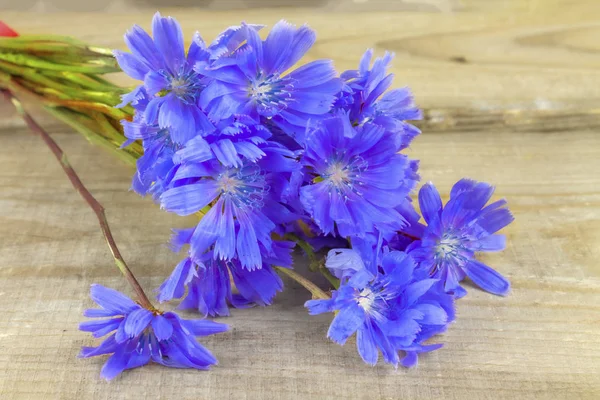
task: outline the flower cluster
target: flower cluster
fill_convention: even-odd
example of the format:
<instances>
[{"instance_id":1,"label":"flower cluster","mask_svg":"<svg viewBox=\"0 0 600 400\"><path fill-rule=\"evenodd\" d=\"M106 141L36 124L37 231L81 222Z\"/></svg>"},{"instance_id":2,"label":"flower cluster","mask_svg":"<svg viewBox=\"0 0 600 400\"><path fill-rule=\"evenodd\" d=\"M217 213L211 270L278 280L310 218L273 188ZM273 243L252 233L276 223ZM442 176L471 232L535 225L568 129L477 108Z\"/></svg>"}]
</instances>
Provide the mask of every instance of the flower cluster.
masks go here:
<instances>
[{"instance_id":1,"label":"flower cluster","mask_svg":"<svg viewBox=\"0 0 600 400\"><path fill-rule=\"evenodd\" d=\"M366 51L357 69L336 73L331 60L303 61L303 57L315 42L315 33L307 26L297 27L281 20L261 39L262 25L243 24L228 28L209 44L196 32L186 52L182 29L174 19L155 14L152 24L152 37L137 25L124 36L130 52L114 52L122 71L142 83L124 97L119 107L132 106L135 111L134 119L122 121L127 143L141 141L145 153L139 160L131 188L142 196L149 195L165 210L182 216L198 215L197 225L174 231L171 249L184 252L183 259L159 288L159 301L181 299L180 306L211 316L229 315L229 307L268 306L283 287L277 268L292 268L291 252L297 243L307 250L330 249L323 272L337 283L330 299L311 300L306 305L311 313L336 312L327 336L341 345L356 332L358 352L366 363L375 364L380 351L386 363L415 366L417 354L441 347L424 342L445 330L455 317L453 301L467 293L458 283L466 277L485 290L503 296L510 289L506 279L474 258L476 252L502 250L506 239L495 233L513 220L503 200L485 206L494 191L490 185L462 179L455 186L445 208L432 184L424 185L417 198L427 226L423 225L410 197L419 182L418 162L401 153L421 131L408 122L422 117L408 88L391 89L393 75L387 72L393 55L387 53L374 60L372 50ZM110 316L130 314L99 325L89 324L82 327L97 333L117 329L117 333L95 350L84 350L86 356L112 352L112 342L132 341L126 353L115 353L104 376L153 360L165 364L157 350L183 365L200 368L215 362L205 351L203 357L180 353L183 329L200 334L219 330L186 322L171 314L155 315L133 309L134 304L99 314Z\"/></svg>"}]
</instances>

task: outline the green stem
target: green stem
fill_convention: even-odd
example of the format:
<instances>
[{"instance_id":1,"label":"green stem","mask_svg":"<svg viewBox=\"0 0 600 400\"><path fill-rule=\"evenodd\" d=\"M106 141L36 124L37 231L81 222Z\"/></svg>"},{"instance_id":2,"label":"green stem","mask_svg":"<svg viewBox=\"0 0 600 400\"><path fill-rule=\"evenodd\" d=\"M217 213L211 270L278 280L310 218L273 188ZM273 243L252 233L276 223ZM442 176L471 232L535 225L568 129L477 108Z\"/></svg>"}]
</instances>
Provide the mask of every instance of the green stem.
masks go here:
<instances>
[{"instance_id":1,"label":"green stem","mask_svg":"<svg viewBox=\"0 0 600 400\"><path fill-rule=\"evenodd\" d=\"M335 289L339 289L340 284L340 280L333 275L323 264L319 269L319 271L330 283Z\"/></svg>"},{"instance_id":2,"label":"green stem","mask_svg":"<svg viewBox=\"0 0 600 400\"><path fill-rule=\"evenodd\" d=\"M20 53L21 54L9 53L0 53L0 59L14 64L27 66L38 69L46 70L64 71L84 73L99 74L115 72L119 71L116 61L113 60L111 64L100 64L96 65L90 64L82 64L76 65L53 62L44 60L40 58Z\"/></svg>"},{"instance_id":3,"label":"green stem","mask_svg":"<svg viewBox=\"0 0 600 400\"><path fill-rule=\"evenodd\" d=\"M55 49L57 45L70 49L74 49L85 50L97 55L112 56L112 50L105 48L87 45L86 43L69 36L51 35L22 35L22 36L6 38L0 38L0 48L10 48L19 50L31 45L37 46L38 49Z\"/></svg>"},{"instance_id":4,"label":"green stem","mask_svg":"<svg viewBox=\"0 0 600 400\"><path fill-rule=\"evenodd\" d=\"M304 240L300 239L297 235L289 233L284 236L284 239L292 240L306 253L309 259L309 270L313 272L318 272L322 274L331 284L335 289L338 289L340 285L339 279L332 275L328 269L325 266L322 259L317 256L312 248L309 243Z\"/></svg>"},{"instance_id":5,"label":"green stem","mask_svg":"<svg viewBox=\"0 0 600 400\"><path fill-rule=\"evenodd\" d=\"M104 80L100 81L91 76L84 74L65 71L52 71L48 70L43 72L48 77L67 81L87 90L110 94L116 96L126 93L129 90L115 85L110 82Z\"/></svg>"},{"instance_id":6,"label":"green stem","mask_svg":"<svg viewBox=\"0 0 600 400\"><path fill-rule=\"evenodd\" d=\"M24 85L28 86L30 90L41 94L47 104L55 104L80 108L96 110L100 111L118 120L130 117L129 109L116 109L112 106L119 102L119 94L113 91L109 92L95 91L85 90L81 88L64 85L57 81L48 78L45 74L41 73L33 68L14 64L0 60L0 69L10 75L22 77Z\"/></svg>"},{"instance_id":7,"label":"green stem","mask_svg":"<svg viewBox=\"0 0 600 400\"><path fill-rule=\"evenodd\" d=\"M328 295L311 281L303 277L297 273L293 270L287 268L279 267L275 267L278 271L286 275L294 280L300 284L312 294L313 298L320 299L331 299Z\"/></svg>"},{"instance_id":8,"label":"green stem","mask_svg":"<svg viewBox=\"0 0 600 400\"><path fill-rule=\"evenodd\" d=\"M143 149L139 142L135 142L123 149L121 147L126 138L121 131L117 130L105 114L96 112L91 114L93 118L97 123L99 128L113 144L116 150L121 152L125 151L137 158L141 157L143 154Z\"/></svg>"},{"instance_id":9,"label":"green stem","mask_svg":"<svg viewBox=\"0 0 600 400\"><path fill-rule=\"evenodd\" d=\"M93 111L100 112L107 115L116 120L127 119L131 117L130 115L123 111L102 103L93 102L82 100L60 99L46 99L46 104L66 107L71 108L78 110L89 110Z\"/></svg>"},{"instance_id":10,"label":"green stem","mask_svg":"<svg viewBox=\"0 0 600 400\"><path fill-rule=\"evenodd\" d=\"M136 163L137 157L129 152L125 149L121 149L110 141L98 134L96 130L90 128L88 125L93 123L92 120L83 115L67 109L59 107L45 106L46 111L58 119L64 122L80 133L83 134L86 139L92 143L100 146L110 151L122 160L135 167Z\"/></svg>"},{"instance_id":11,"label":"green stem","mask_svg":"<svg viewBox=\"0 0 600 400\"><path fill-rule=\"evenodd\" d=\"M315 254L311 246L305 241L301 239L296 235L291 233L287 233L285 237L295 242L306 252L308 257L312 259L316 258Z\"/></svg>"},{"instance_id":12,"label":"green stem","mask_svg":"<svg viewBox=\"0 0 600 400\"><path fill-rule=\"evenodd\" d=\"M305 241L301 239L296 235L291 233L289 233L284 236L284 239L294 241L306 254L309 259L309 267L312 272L316 271L320 263L310 244Z\"/></svg>"}]
</instances>

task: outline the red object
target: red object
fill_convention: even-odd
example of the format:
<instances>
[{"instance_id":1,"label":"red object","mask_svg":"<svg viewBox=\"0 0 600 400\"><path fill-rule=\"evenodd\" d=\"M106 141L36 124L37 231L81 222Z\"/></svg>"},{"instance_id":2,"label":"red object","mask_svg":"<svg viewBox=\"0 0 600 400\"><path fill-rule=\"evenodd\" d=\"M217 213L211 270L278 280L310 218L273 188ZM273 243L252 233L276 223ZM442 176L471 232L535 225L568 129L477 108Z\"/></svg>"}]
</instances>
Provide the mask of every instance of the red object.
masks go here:
<instances>
[{"instance_id":1,"label":"red object","mask_svg":"<svg viewBox=\"0 0 600 400\"><path fill-rule=\"evenodd\" d=\"M19 36L19 34L7 25L4 22L0 21L0 37L15 37Z\"/></svg>"}]
</instances>

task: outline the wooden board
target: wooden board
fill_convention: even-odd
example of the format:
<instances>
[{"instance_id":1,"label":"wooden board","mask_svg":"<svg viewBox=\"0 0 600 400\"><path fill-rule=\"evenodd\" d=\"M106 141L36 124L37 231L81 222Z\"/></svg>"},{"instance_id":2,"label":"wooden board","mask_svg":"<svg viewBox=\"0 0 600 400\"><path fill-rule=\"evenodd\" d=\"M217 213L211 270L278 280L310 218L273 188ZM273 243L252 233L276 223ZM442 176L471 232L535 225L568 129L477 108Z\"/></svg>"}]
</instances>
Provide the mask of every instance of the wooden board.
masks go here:
<instances>
[{"instance_id":1,"label":"wooden board","mask_svg":"<svg viewBox=\"0 0 600 400\"><path fill-rule=\"evenodd\" d=\"M316 7L220 12L177 9L163 11L179 18L188 34L197 28L209 39L225 26L243 20L271 24L283 16L296 23L307 22L318 31L319 41L308 58L333 57L339 70L354 67L365 47L395 50L396 86L409 84L428 114L421 135L407 153L421 160L421 175L447 193L455 180L465 176L496 183L498 195L506 197L517 221L506 230L509 240L507 251L481 258L510 278L514 289L508 298L499 298L470 287L469 295L458 303L458 319L440 339L446 347L421 358L417 369L395 369L383 364L373 368L362 365L352 342L342 348L324 339L330 316L309 317L302 306L309 295L292 281L271 307L233 311L230 332L203 341L221 361L210 373L149 366L132 371L107 384L98 377L104 359L77 360L79 347L95 343L90 336L76 330L83 310L91 305L86 293L93 282L127 290L114 267L92 213L71 187L55 160L39 139L30 134L5 103L0 104L0 399L9 399L395 399L424 398L473 399L600 399L600 118L600 4L596 1L464 1L447 14L425 7L420 11L335 14ZM89 188L105 207L119 245L145 288L157 287L178 259L164 246L171 228L184 226L191 221L164 213L149 201L128 191L131 170L63 126L43 119ZM108 14L73 13L39 14L4 11L0 17L20 32L70 34L100 45L122 47L122 33L134 22L148 28L151 12ZM306 270L299 258L298 270Z\"/></svg>"}]
</instances>

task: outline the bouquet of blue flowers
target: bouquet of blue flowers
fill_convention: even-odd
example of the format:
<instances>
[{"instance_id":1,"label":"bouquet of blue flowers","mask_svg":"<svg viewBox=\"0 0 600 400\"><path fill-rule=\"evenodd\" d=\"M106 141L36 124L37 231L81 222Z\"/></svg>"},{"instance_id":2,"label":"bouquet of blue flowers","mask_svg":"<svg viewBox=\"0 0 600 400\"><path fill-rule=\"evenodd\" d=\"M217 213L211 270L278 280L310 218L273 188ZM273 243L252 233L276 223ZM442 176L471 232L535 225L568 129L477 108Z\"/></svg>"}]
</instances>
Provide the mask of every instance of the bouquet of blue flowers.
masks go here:
<instances>
[{"instance_id":1,"label":"bouquet of blue flowers","mask_svg":"<svg viewBox=\"0 0 600 400\"><path fill-rule=\"evenodd\" d=\"M464 178L455 184L445 205L433 183L423 184L417 195L419 213L411 198L419 183L418 162L402 153L421 132L410 122L423 118L408 88L390 89L394 75L386 73L392 54L374 58L372 50L367 50L355 70L338 73L329 59L302 64L302 58L316 41L315 31L280 21L261 37L262 25L246 24L230 27L209 44L196 32L187 50L178 21L156 14L152 22L152 36L136 25L124 35L130 52L111 51L64 38L16 37L0 38L0 88L52 149L75 186L96 211L117 265L134 288L136 301L112 289L93 284L90 295L100 308L87 310L85 315L96 319L82 323L80 329L100 338L109 335L98 347L84 347L81 357L111 354L100 374L107 379L151 361L170 367L207 369L218 360L194 338L225 331L228 326L205 319L187 320L155 307L121 257L103 215L103 210L79 180L60 149L28 115L17 98L22 94L36 97L52 113L94 141L136 164L131 189L157 203L163 210L183 216L198 215L197 225L172 231L171 249L183 256L158 290L157 302L178 301L178 308L196 310L203 318L228 316L230 307L268 306L283 288L282 273L304 286L313 296L304 304L310 314L333 313L327 337L342 346L354 335L359 356L368 364L376 365L380 353L386 363L408 367L416 366L418 354L442 347L429 340L445 331L455 318L455 300L468 294L461 283L465 278L489 293L506 296L511 286L503 276L475 258L476 252L504 250L507 239L497 232L514 220L503 199L488 204L495 189L486 183ZM331 285L325 290L294 271L292 253L296 247L308 258L310 269L323 275ZM100 77L119 69L141 83L126 90Z\"/></svg>"}]
</instances>

